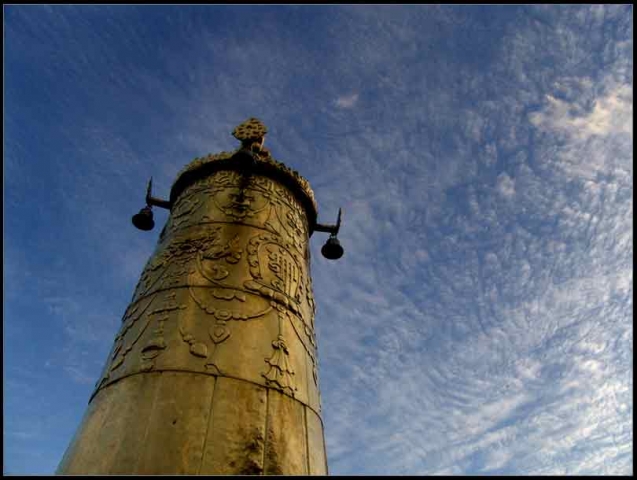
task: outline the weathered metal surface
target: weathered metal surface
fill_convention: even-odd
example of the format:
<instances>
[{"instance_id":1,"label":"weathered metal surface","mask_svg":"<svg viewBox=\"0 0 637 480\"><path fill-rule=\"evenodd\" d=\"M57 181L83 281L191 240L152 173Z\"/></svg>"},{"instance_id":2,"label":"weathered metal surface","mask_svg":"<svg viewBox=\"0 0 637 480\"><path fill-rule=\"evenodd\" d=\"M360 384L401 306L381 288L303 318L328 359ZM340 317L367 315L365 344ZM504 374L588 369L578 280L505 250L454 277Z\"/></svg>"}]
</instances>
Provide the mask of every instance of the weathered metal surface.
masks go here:
<instances>
[{"instance_id":1,"label":"weathered metal surface","mask_svg":"<svg viewBox=\"0 0 637 480\"><path fill-rule=\"evenodd\" d=\"M325 474L326 467L318 385L314 309L310 271L308 208L314 207L310 187L293 176L288 183L279 180L291 172L282 168L276 176L267 171L247 172L240 166L234 169L231 157L222 167L203 171L194 166L171 200L171 212L156 249L144 269L82 423L57 472L65 474ZM270 159L261 142L255 148L256 158ZM246 129L239 132L252 142ZM316 209L309 213L315 223ZM279 163L269 160L273 169Z\"/></svg>"},{"instance_id":2,"label":"weathered metal surface","mask_svg":"<svg viewBox=\"0 0 637 480\"><path fill-rule=\"evenodd\" d=\"M305 422L303 405L293 400L288 396L273 390L269 390L267 404L266 438L265 453L265 474L272 475L285 475L289 474L308 475L307 432Z\"/></svg>"},{"instance_id":3,"label":"weathered metal surface","mask_svg":"<svg viewBox=\"0 0 637 480\"><path fill-rule=\"evenodd\" d=\"M200 474L220 474L235 475L262 474L264 461L265 431L267 389L248 382L224 377L218 377L217 390L212 407L212 413Z\"/></svg>"},{"instance_id":4,"label":"weathered metal surface","mask_svg":"<svg viewBox=\"0 0 637 480\"><path fill-rule=\"evenodd\" d=\"M312 410L305 407L307 431L309 470L312 474L327 475L328 471L325 447L322 421L319 415Z\"/></svg>"}]
</instances>

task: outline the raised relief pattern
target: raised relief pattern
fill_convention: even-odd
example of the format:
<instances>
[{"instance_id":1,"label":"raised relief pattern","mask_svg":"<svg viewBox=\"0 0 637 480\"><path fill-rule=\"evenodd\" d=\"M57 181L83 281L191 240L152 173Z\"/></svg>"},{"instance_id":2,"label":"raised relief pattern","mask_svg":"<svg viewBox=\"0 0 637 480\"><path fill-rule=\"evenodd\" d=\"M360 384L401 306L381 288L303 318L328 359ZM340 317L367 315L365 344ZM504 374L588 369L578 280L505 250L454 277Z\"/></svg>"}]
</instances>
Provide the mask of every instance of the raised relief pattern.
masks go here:
<instances>
[{"instance_id":1,"label":"raised relief pattern","mask_svg":"<svg viewBox=\"0 0 637 480\"><path fill-rule=\"evenodd\" d=\"M173 236L165 246L161 246L149 260L143 272L135 292L133 302L150 293L157 290L181 286L185 286L189 268L198 252L209 245L217 243L221 227L212 227L207 230L188 236Z\"/></svg>"},{"instance_id":2,"label":"raised relief pattern","mask_svg":"<svg viewBox=\"0 0 637 480\"><path fill-rule=\"evenodd\" d=\"M185 305L177 303L176 291L168 291L149 296L129 306L124 316L123 324L114 341L114 346L110 355L103 373L97 384L94 394L99 388L125 374L132 373L137 369L147 371L154 368L156 358L160 356L168 347L168 343L166 339L166 325L177 311L186 309ZM138 344L143 345L139 350L139 357L131 354ZM145 343L140 341L145 337Z\"/></svg>"},{"instance_id":3,"label":"raised relief pattern","mask_svg":"<svg viewBox=\"0 0 637 480\"><path fill-rule=\"evenodd\" d=\"M270 234L260 234L249 241L247 249L249 269L252 279L244 282L244 286L251 291L258 292L265 297L270 298L299 314L301 296L302 272L302 260L288 249L280 245L278 237Z\"/></svg>"},{"instance_id":4,"label":"raised relief pattern","mask_svg":"<svg viewBox=\"0 0 637 480\"><path fill-rule=\"evenodd\" d=\"M264 360L269 366L268 371L262 374L268 385L285 392L294 397L296 389L293 385L293 380L294 372L290 364L288 348L282 335L278 335L278 339L272 342L273 352L271 357Z\"/></svg>"},{"instance_id":5,"label":"raised relief pattern","mask_svg":"<svg viewBox=\"0 0 637 480\"><path fill-rule=\"evenodd\" d=\"M308 402L308 381L317 385L315 335L313 325L314 301L309 273L308 220L298 198L277 182L264 176L245 175L235 171L218 171L207 177L198 179L182 191L174 205L155 254L150 258L139 281L131 307L126 315L100 386L134 372L175 368L219 375L237 375L231 362L234 350L240 348L244 362L241 375ZM241 332L247 332L246 328L257 328L269 334L258 347L242 344ZM260 322L253 327L237 326L236 322ZM262 338L251 333L244 338L247 342ZM273 330L273 322L279 322L278 336ZM259 353L250 358L250 349ZM276 316L267 315L275 309Z\"/></svg>"}]
</instances>

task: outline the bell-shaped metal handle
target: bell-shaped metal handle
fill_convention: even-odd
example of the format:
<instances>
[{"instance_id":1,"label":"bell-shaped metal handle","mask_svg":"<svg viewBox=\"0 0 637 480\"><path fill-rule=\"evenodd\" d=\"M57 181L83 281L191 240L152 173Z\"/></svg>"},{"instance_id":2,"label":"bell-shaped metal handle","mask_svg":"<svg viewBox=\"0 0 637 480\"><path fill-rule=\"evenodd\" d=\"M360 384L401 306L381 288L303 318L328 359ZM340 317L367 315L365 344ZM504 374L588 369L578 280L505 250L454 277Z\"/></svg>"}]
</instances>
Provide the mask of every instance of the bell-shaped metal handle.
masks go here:
<instances>
[{"instance_id":1,"label":"bell-shaped metal handle","mask_svg":"<svg viewBox=\"0 0 637 480\"><path fill-rule=\"evenodd\" d=\"M146 206L140 210L137 214L132 217L132 223L137 228L144 231L149 231L153 229L155 224L153 217L152 206L156 206L161 208L170 209L171 205L170 201L163 200L152 196L152 176L148 182L146 194Z\"/></svg>"},{"instance_id":2,"label":"bell-shaped metal handle","mask_svg":"<svg viewBox=\"0 0 637 480\"><path fill-rule=\"evenodd\" d=\"M331 260L335 260L341 258L344 253L344 250L337 238L337 235L341 225L342 209L339 209L336 225L330 225L316 224L314 228L315 231L328 232L330 236L327 241L321 249L321 252L324 257Z\"/></svg>"},{"instance_id":3,"label":"bell-shaped metal handle","mask_svg":"<svg viewBox=\"0 0 637 480\"><path fill-rule=\"evenodd\" d=\"M141 209L139 213L138 213L132 217L132 222L135 227L141 230L145 231L149 231L153 229L155 224L153 218L153 214L152 209L150 205L146 205L145 207Z\"/></svg>"},{"instance_id":4,"label":"bell-shaped metal handle","mask_svg":"<svg viewBox=\"0 0 637 480\"><path fill-rule=\"evenodd\" d=\"M321 249L321 252L324 257L331 260L335 260L340 258L344 255L344 250L340 243L335 234L332 234Z\"/></svg>"}]
</instances>

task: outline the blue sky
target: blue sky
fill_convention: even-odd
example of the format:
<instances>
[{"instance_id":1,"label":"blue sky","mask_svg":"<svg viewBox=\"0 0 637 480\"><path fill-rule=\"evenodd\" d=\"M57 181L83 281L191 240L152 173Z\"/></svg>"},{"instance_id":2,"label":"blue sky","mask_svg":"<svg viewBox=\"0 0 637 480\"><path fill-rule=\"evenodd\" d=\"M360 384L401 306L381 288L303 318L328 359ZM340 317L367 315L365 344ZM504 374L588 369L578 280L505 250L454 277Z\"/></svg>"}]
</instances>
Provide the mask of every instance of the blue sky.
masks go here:
<instances>
[{"instance_id":1,"label":"blue sky","mask_svg":"<svg viewBox=\"0 0 637 480\"><path fill-rule=\"evenodd\" d=\"M78 425L145 262L153 252L160 228L148 233L135 230L129 219L142 207L147 179L153 176L155 196L166 198L177 172L194 158L236 147L230 131L247 117L258 116L269 128L266 145L276 158L307 177L316 193L321 223L334 223L339 206L344 210L340 239L347 253L335 263L319 255L326 235L318 233L311 239L321 393L330 474L512 474L633 474L633 301L632 6L622 5L476 6L391 5L381 6L4 6L4 343L4 474L52 474ZM154 219L161 226L168 216L159 210Z\"/></svg>"}]
</instances>

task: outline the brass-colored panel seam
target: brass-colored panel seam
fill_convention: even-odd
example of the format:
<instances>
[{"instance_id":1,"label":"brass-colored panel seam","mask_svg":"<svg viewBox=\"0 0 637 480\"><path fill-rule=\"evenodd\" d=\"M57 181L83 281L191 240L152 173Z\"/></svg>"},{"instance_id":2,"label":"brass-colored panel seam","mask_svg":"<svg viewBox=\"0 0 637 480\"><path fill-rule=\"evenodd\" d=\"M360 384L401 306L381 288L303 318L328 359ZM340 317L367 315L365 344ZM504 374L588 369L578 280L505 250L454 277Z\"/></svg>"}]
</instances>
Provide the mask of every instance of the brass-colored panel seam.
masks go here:
<instances>
[{"instance_id":1,"label":"brass-colored panel seam","mask_svg":"<svg viewBox=\"0 0 637 480\"><path fill-rule=\"evenodd\" d=\"M262 468L262 475L266 475L267 466L266 463L266 454L268 445L268 441L269 435L268 430L269 406L269 393L270 389L266 387L266 395L265 418L265 427L264 443L262 463L263 467Z\"/></svg>"},{"instance_id":2,"label":"brass-colored panel seam","mask_svg":"<svg viewBox=\"0 0 637 480\"><path fill-rule=\"evenodd\" d=\"M313 409L311 405L304 404L307 408L317 415L321 421L321 426L323 430L323 422L321 418L320 413ZM302 403L304 402L300 402L298 403Z\"/></svg>"},{"instance_id":3,"label":"brass-colored panel seam","mask_svg":"<svg viewBox=\"0 0 637 480\"><path fill-rule=\"evenodd\" d=\"M319 419L321 423L321 434L323 446L324 455L323 460L324 458L325 468L325 475L329 475L328 467L327 454L325 436L325 434L323 426L323 422L320 416L319 415Z\"/></svg>"},{"instance_id":4,"label":"brass-colored panel seam","mask_svg":"<svg viewBox=\"0 0 637 480\"><path fill-rule=\"evenodd\" d=\"M309 370L310 366L309 364L312 360L308 357L310 356L306 354L304 359L303 364L305 375L305 394L307 398L309 404L311 401L310 386L310 382L314 380L311 377L312 375ZM306 412L304 407L303 412L306 428L306 444L308 443L307 440L308 435L307 428L307 417ZM309 463L308 465L308 475L309 473ZM303 402L301 402L304 406Z\"/></svg>"},{"instance_id":5,"label":"brass-colored panel seam","mask_svg":"<svg viewBox=\"0 0 637 480\"><path fill-rule=\"evenodd\" d=\"M312 356L312 352L311 352L309 347L306 345L304 340L300 333L298 331L293 320L290 320L292 327L299 340L303 346L305 351L307 352L309 356ZM290 315L299 318L299 321L304 324L304 322L301 316L297 315L290 311ZM304 335L305 338L308 335Z\"/></svg>"},{"instance_id":6,"label":"brass-colored panel seam","mask_svg":"<svg viewBox=\"0 0 637 480\"><path fill-rule=\"evenodd\" d=\"M314 412L317 416L318 417L320 422L321 422L321 429L324 430L324 424L320 413L315 411L315 410L310 407L312 406L308 406L308 408Z\"/></svg>"},{"instance_id":7,"label":"brass-colored panel seam","mask_svg":"<svg viewBox=\"0 0 637 480\"><path fill-rule=\"evenodd\" d=\"M304 422L303 420L304 428L304 432L306 451L306 457L307 475L311 475L310 459L309 438L309 430L308 425L307 412L305 408L303 408L303 414Z\"/></svg>"},{"instance_id":8,"label":"brass-colored panel seam","mask_svg":"<svg viewBox=\"0 0 637 480\"><path fill-rule=\"evenodd\" d=\"M315 413L320 419L320 413L315 410L312 406L286 393L275 388L246 379L226 374L219 375L201 372L173 368L169 369L156 370L153 372L134 372L119 378L111 383L106 384L103 388L113 385L122 380L135 375L139 375L165 372L177 372L200 375L218 377L223 377L245 382L262 388L271 389L276 391L307 407Z\"/></svg>"},{"instance_id":9,"label":"brass-colored panel seam","mask_svg":"<svg viewBox=\"0 0 637 480\"><path fill-rule=\"evenodd\" d=\"M208 438L209 431L212 430L211 426L213 422L213 405L215 394L218 388L218 383L217 378L213 376L213 390L210 401L209 415L203 442L200 464L197 470L197 475L200 475L203 465L206 453L206 449Z\"/></svg>"},{"instance_id":10,"label":"brass-colored panel seam","mask_svg":"<svg viewBox=\"0 0 637 480\"><path fill-rule=\"evenodd\" d=\"M163 381L165 378L161 373L163 372L155 372L160 374L157 383L156 381L155 390L153 394L153 398L149 414L147 418L147 422L144 434L140 445L146 445L146 441L150 427L152 422L153 414L156 408L157 402ZM136 471L139 471L140 466L140 462L144 461L144 454L146 450L142 449L140 453L136 467Z\"/></svg>"}]
</instances>

